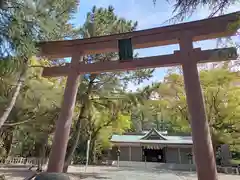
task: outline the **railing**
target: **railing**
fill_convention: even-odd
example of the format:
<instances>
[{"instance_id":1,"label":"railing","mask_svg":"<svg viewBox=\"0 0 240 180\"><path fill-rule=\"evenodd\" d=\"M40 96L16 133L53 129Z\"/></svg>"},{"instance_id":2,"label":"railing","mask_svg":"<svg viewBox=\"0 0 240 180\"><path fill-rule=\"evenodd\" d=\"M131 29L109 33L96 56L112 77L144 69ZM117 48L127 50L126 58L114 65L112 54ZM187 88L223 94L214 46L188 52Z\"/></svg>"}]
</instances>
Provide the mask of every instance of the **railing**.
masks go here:
<instances>
[{"instance_id":1,"label":"railing","mask_svg":"<svg viewBox=\"0 0 240 180\"><path fill-rule=\"evenodd\" d=\"M47 164L48 160L49 159L43 158L39 158L31 157L27 158L21 157L9 157L5 158L0 158L0 164L5 165L26 165L35 166L33 165L37 166L41 166L45 164Z\"/></svg>"},{"instance_id":2,"label":"railing","mask_svg":"<svg viewBox=\"0 0 240 180\"><path fill-rule=\"evenodd\" d=\"M240 173L240 167L239 166L237 167L230 167L232 166L227 167L217 166L217 171L220 173L231 174L235 174L239 175Z\"/></svg>"}]
</instances>

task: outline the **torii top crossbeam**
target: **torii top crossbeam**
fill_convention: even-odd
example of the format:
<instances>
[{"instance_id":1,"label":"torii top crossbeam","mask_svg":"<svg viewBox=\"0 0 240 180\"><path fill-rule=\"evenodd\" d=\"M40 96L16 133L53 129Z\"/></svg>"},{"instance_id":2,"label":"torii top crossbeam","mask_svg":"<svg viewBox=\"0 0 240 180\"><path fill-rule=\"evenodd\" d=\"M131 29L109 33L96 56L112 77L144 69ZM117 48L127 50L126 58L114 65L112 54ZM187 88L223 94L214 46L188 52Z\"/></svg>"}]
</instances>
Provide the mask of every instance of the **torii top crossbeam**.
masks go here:
<instances>
[{"instance_id":1,"label":"torii top crossbeam","mask_svg":"<svg viewBox=\"0 0 240 180\"><path fill-rule=\"evenodd\" d=\"M70 40L59 41L43 42L39 43L40 55L50 58L57 58L70 57L78 51L81 51L82 54L92 54L110 52L118 52L118 39L124 39L131 38L134 49L167 45L172 44L177 44L179 39L184 32L191 33L192 39L193 41L197 41L222 37L231 36L236 32L236 28L228 25L237 21L239 17L240 12L236 12L230 14L211 18L202 20L179 24L156 28L151 29L132 32L106 36L96 37L86 39Z\"/></svg>"}]
</instances>

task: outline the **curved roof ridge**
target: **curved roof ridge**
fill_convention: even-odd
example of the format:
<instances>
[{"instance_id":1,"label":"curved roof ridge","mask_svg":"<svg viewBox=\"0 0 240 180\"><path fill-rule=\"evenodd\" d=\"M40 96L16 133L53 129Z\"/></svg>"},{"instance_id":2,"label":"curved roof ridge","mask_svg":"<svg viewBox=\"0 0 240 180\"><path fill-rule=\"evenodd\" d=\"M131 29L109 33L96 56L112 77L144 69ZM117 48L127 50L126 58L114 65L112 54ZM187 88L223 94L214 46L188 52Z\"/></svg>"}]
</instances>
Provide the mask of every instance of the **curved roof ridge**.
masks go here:
<instances>
[{"instance_id":1,"label":"curved roof ridge","mask_svg":"<svg viewBox=\"0 0 240 180\"><path fill-rule=\"evenodd\" d=\"M158 136L164 140L166 140L168 139L157 130L154 128L153 128L140 139L143 139L141 140L146 139L150 136L151 136L151 135L154 131Z\"/></svg>"}]
</instances>

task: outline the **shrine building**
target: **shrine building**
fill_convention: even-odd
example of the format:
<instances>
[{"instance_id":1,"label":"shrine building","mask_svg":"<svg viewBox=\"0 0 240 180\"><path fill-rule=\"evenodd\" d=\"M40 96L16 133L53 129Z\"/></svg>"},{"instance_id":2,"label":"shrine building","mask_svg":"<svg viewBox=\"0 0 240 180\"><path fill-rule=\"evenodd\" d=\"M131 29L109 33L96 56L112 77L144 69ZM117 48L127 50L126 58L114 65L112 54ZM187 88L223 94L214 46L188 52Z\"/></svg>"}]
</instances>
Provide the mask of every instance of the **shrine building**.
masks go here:
<instances>
[{"instance_id":1,"label":"shrine building","mask_svg":"<svg viewBox=\"0 0 240 180\"><path fill-rule=\"evenodd\" d=\"M166 163L181 164L193 164L192 152L192 148L193 144L191 136L171 136L166 133L168 132L161 132L154 129L149 130L151 131L144 131L140 133L119 135L112 135L111 142L113 145L111 152L111 157L113 161L118 159L118 155L119 153L119 161L123 161L152 162Z\"/></svg>"}]
</instances>

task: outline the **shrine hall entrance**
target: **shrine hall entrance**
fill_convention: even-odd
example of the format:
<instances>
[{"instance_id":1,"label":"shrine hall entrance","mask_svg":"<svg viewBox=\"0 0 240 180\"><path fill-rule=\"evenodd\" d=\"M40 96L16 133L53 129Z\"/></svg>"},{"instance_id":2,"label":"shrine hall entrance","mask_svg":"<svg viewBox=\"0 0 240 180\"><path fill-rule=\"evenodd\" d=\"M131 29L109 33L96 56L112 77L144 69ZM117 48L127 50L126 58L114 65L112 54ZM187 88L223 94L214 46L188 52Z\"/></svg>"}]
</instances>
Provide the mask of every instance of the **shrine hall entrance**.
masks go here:
<instances>
[{"instance_id":1,"label":"shrine hall entrance","mask_svg":"<svg viewBox=\"0 0 240 180\"><path fill-rule=\"evenodd\" d=\"M145 161L148 162L156 162L165 163L166 161L165 154L165 150L164 148L160 149L152 149L144 148L144 146L142 150L143 152L143 161L147 160Z\"/></svg>"}]
</instances>

